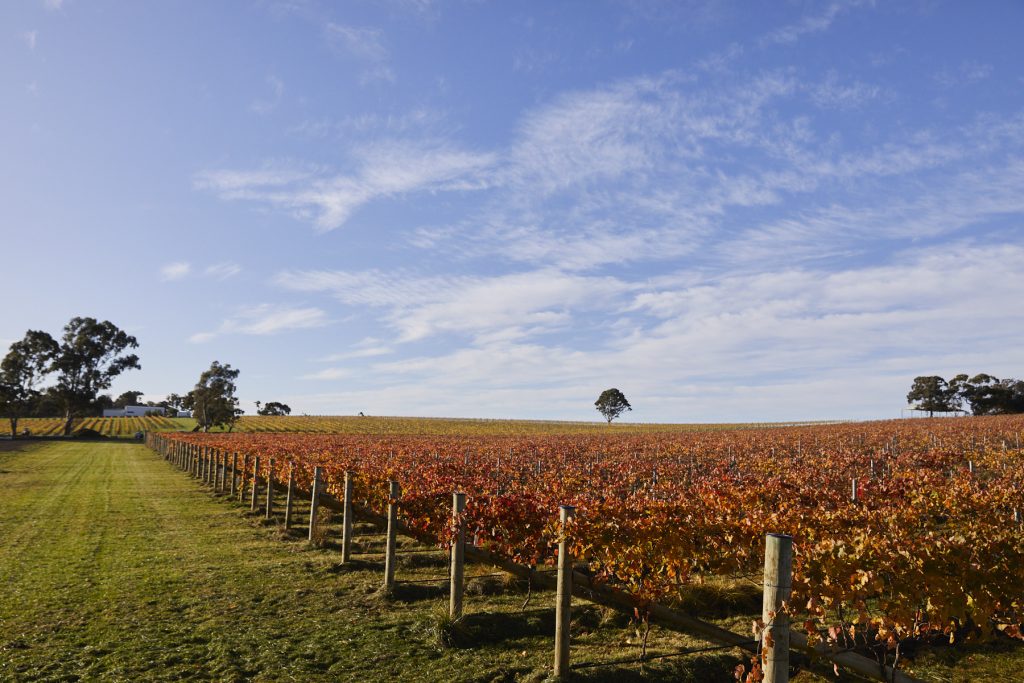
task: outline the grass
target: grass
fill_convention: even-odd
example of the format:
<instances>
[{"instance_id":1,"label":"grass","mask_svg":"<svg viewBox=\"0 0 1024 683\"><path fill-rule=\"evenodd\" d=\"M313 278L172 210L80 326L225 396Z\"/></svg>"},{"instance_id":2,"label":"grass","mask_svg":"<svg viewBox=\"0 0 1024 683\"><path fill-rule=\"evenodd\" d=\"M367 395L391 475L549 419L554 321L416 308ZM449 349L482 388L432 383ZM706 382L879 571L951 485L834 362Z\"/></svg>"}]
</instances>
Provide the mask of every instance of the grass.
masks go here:
<instances>
[{"instance_id":1,"label":"grass","mask_svg":"<svg viewBox=\"0 0 1024 683\"><path fill-rule=\"evenodd\" d=\"M367 522L357 522L354 562L339 564L337 521L326 529L322 548L306 542L305 507L299 504L292 531L209 491L139 445L120 442L0 443L0 681L135 681L158 680L235 681L545 681L550 673L554 624L552 593L535 591L524 610L525 586L491 576L493 567L469 566L465 616L456 623L447 618L446 561L443 553L400 538L397 587L390 595L381 594L383 537ZM747 658L735 649L655 661L580 669L575 677L579 681L731 681L734 666ZM622 615L582 601L574 602L573 662L605 662L639 656L641 632ZM1010 680L1021 670L1021 648L984 649L934 653L921 660L935 681ZM689 596L695 605L718 604L716 621L739 632L749 631L751 595L717 587ZM647 643L651 655L707 645L685 635L654 628ZM847 677L826 679L804 672L795 681L854 680Z\"/></svg>"}]
</instances>

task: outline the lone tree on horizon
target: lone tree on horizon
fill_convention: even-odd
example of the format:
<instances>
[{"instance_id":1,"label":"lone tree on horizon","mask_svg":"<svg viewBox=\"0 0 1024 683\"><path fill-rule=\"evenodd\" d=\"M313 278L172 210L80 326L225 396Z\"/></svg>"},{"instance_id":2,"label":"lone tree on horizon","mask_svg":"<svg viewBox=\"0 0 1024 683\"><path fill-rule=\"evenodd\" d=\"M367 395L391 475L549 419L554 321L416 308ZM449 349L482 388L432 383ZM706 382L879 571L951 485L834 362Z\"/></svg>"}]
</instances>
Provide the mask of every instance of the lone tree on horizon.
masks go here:
<instances>
[{"instance_id":1,"label":"lone tree on horizon","mask_svg":"<svg viewBox=\"0 0 1024 683\"><path fill-rule=\"evenodd\" d=\"M631 406L622 392L616 388L609 388L602 392L595 403L595 407L604 417L609 424L616 418L620 416L624 411L631 410Z\"/></svg>"}]
</instances>

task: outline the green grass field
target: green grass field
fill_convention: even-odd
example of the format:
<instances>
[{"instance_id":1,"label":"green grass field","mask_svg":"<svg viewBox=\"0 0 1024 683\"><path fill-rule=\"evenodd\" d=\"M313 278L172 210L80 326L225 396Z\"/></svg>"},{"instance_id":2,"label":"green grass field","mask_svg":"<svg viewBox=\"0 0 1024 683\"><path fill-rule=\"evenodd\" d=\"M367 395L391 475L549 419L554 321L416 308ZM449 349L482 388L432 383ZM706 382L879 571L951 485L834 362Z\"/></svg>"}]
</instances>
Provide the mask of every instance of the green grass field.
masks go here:
<instances>
[{"instance_id":1,"label":"green grass field","mask_svg":"<svg viewBox=\"0 0 1024 683\"><path fill-rule=\"evenodd\" d=\"M359 522L353 564L341 566L336 545L314 548L304 540L305 507L299 505L293 532L203 488L140 445L118 442L0 443L0 681L137 681L144 680L275 681L543 681L550 671L553 631L553 595L535 591L524 609L525 587L492 575L494 568L471 565L466 617L453 646L440 646L436 628L447 601L444 553L400 538L399 586L389 600L378 594L382 573L380 530ZM733 667L745 658L738 650L726 650L650 662L581 669L575 679L586 681L731 681ZM579 601L574 604L573 662L595 663L638 656L637 629L622 615ZM951 651L943 662L932 658L913 668L930 680L959 681L1011 680L1020 669L1020 648ZM733 608L704 604L705 615L717 613L716 623L746 632L759 595L740 596ZM654 628L648 644L654 654L707 645L685 635ZM855 680L844 676L823 678L804 672L794 681ZM338 539L337 525L327 525L328 539Z\"/></svg>"}]
</instances>

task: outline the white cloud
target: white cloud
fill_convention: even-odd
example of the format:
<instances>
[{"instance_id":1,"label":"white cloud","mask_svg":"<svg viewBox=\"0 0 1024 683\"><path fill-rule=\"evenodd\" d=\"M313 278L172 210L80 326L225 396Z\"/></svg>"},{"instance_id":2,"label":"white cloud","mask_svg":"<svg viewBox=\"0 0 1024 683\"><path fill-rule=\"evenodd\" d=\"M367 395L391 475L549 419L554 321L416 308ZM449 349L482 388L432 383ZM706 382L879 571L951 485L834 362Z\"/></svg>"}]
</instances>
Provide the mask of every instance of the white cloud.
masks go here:
<instances>
[{"instance_id":1,"label":"white cloud","mask_svg":"<svg viewBox=\"0 0 1024 683\"><path fill-rule=\"evenodd\" d=\"M322 327L330 322L328 315L321 309L313 307L294 307L263 304L238 310L235 314L224 321L216 330L199 332L190 336L189 341L195 343L207 342L219 336L230 334L255 335L269 335L292 330Z\"/></svg>"},{"instance_id":2,"label":"white cloud","mask_svg":"<svg viewBox=\"0 0 1024 683\"><path fill-rule=\"evenodd\" d=\"M326 27L328 42L337 49L367 64L359 79L365 83L375 81L395 82L396 75L388 63L389 53L383 42L383 35L380 30L367 28L354 27L331 22Z\"/></svg>"},{"instance_id":3,"label":"white cloud","mask_svg":"<svg viewBox=\"0 0 1024 683\"><path fill-rule=\"evenodd\" d=\"M291 210L298 217L311 220L318 231L328 231L343 226L358 208L376 199L400 197L415 192L467 191L486 187L487 179L479 175L493 164L495 156L462 150L442 143L389 141L355 150L352 156L356 170L350 174L311 177L309 172L263 170L254 172L222 170L202 172L196 176L195 184L198 188L215 190L222 198L255 200Z\"/></svg>"},{"instance_id":4,"label":"white cloud","mask_svg":"<svg viewBox=\"0 0 1024 683\"><path fill-rule=\"evenodd\" d=\"M37 30L31 30L23 32L23 37L26 43L30 50L35 50L37 44L38 32Z\"/></svg>"},{"instance_id":5,"label":"white cloud","mask_svg":"<svg viewBox=\"0 0 1024 683\"><path fill-rule=\"evenodd\" d=\"M292 291L327 292L346 305L366 305L385 309L384 319L398 334L398 341L409 342L444 333L456 333L481 338L517 338L549 333L566 327L572 317L571 312L609 307L631 288L613 278L576 276L552 270L545 270L495 276L433 277L417 277L408 273L385 274L375 271L353 273L341 271L283 272L274 279L276 283Z\"/></svg>"},{"instance_id":6,"label":"white cloud","mask_svg":"<svg viewBox=\"0 0 1024 683\"><path fill-rule=\"evenodd\" d=\"M335 380L350 377L352 373L349 369L343 368L328 368L317 372L303 375L299 379L316 380Z\"/></svg>"},{"instance_id":7,"label":"white cloud","mask_svg":"<svg viewBox=\"0 0 1024 683\"><path fill-rule=\"evenodd\" d=\"M43 0L43 4L46 9L50 11L57 11L63 8L64 0Z\"/></svg>"},{"instance_id":8,"label":"white cloud","mask_svg":"<svg viewBox=\"0 0 1024 683\"><path fill-rule=\"evenodd\" d=\"M187 276L191 270L191 265L187 262L175 262L164 265L160 270L161 279L165 281L179 280Z\"/></svg>"},{"instance_id":9,"label":"white cloud","mask_svg":"<svg viewBox=\"0 0 1024 683\"><path fill-rule=\"evenodd\" d=\"M893 417L898 416L910 378L918 374L984 371L1011 376L1024 360L1024 350L1015 343L1022 321L1005 304L1024 297L1024 272L1016 266L1024 255L1024 247L1013 245L986 246L964 242L898 254L888 264L831 270L791 268L774 272L704 278L687 272L643 282L620 281L614 289L627 292L605 306L605 318L628 321L613 328L607 321L589 347L569 337L564 342L524 338L480 338L446 353L379 362L360 371L366 380L345 392L304 397L304 404L391 414L507 416L510 405L522 407L519 414L541 417L553 414L587 416L588 407L605 386L620 386L637 408L637 419L688 421L734 419L804 419L843 416L878 417L879 397L890 397Z\"/></svg>"},{"instance_id":10,"label":"white cloud","mask_svg":"<svg viewBox=\"0 0 1024 683\"><path fill-rule=\"evenodd\" d=\"M806 35L824 32L829 29L837 17L845 10L860 3L856 2L847 3L841 2L831 2L820 12L802 17L798 22L782 27L767 34L760 41L761 45L774 44L793 44Z\"/></svg>"},{"instance_id":11,"label":"white cloud","mask_svg":"<svg viewBox=\"0 0 1024 683\"><path fill-rule=\"evenodd\" d=\"M222 262L205 267L204 273L209 277L213 277L219 280L224 280L234 276L241 272L241 266L233 262Z\"/></svg>"}]
</instances>

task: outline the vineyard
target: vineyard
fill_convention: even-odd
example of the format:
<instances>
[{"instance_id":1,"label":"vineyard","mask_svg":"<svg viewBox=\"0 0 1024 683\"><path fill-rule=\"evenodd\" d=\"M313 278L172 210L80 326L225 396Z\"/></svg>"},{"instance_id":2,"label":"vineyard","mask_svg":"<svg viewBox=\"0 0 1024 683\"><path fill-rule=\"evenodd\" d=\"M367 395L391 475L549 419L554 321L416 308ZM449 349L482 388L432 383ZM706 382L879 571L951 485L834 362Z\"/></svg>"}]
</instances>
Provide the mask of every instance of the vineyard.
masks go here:
<instances>
[{"instance_id":1,"label":"vineyard","mask_svg":"<svg viewBox=\"0 0 1024 683\"><path fill-rule=\"evenodd\" d=\"M594 582L629 594L641 619L653 604L676 605L691 585L714 581L746 581L761 575L765 534L780 533L793 536L793 594L786 611L808 642L836 649L856 649L892 663L919 645L1020 637L1024 610L1024 542L1020 513L1024 503L1024 452L1020 448L1024 417L944 419L720 431L582 430L575 433L461 434L454 431L431 434L168 434L165 443L207 447L219 454L261 459L259 476L285 480L291 470L299 487L310 490L315 466L320 468L327 493L342 496L345 471L354 473L354 496L359 505L381 515L391 501L389 481L401 484L400 513L403 523L419 538L446 546L452 537L451 492L469 493L462 523L474 546L530 568L555 563L559 505L575 505L576 515L566 531L575 557L583 559Z\"/></svg>"},{"instance_id":2,"label":"vineyard","mask_svg":"<svg viewBox=\"0 0 1024 683\"><path fill-rule=\"evenodd\" d=\"M688 424L622 424L608 425L596 422L572 422L435 418L337 416L241 416L231 431L260 433L295 432L299 433L388 435L407 434L449 435L454 434L472 435L574 434L632 433L725 430L763 427L765 424L722 424L710 425ZM138 432L191 431L197 424L192 418L144 417L77 418L72 430L88 429L107 437L130 438ZM18 431L26 429L34 436L54 436L62 434L64 423L63 418L21 418ZM224 428L215 428L215 432L224 432Z\"/></svg>"}]
</instances>

